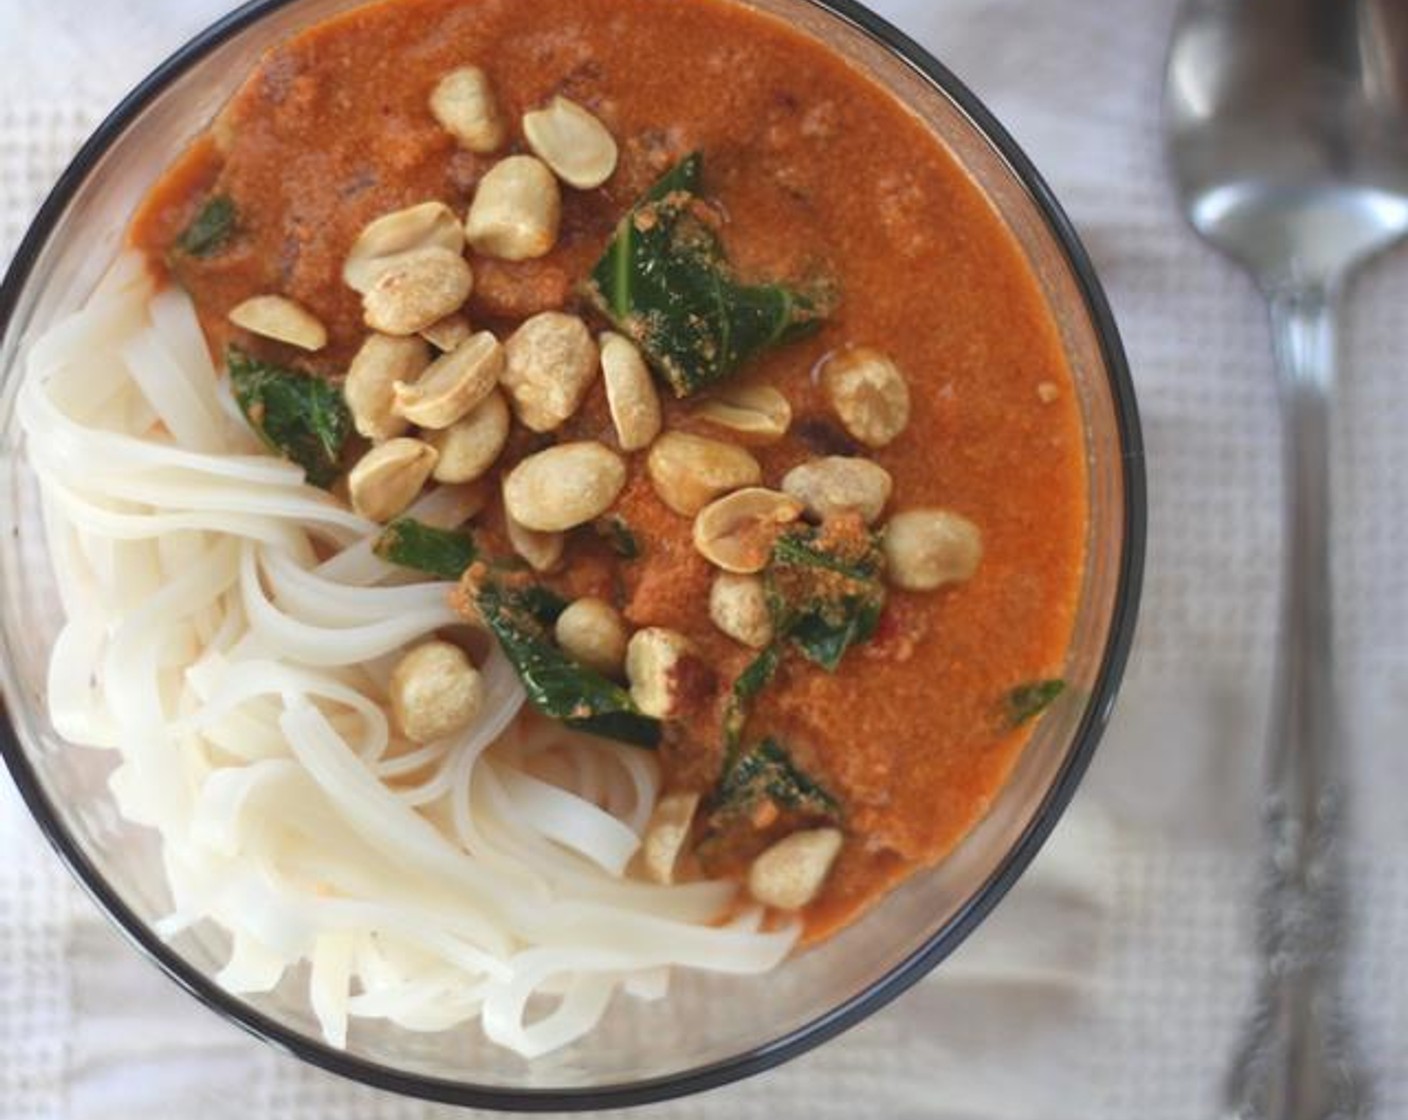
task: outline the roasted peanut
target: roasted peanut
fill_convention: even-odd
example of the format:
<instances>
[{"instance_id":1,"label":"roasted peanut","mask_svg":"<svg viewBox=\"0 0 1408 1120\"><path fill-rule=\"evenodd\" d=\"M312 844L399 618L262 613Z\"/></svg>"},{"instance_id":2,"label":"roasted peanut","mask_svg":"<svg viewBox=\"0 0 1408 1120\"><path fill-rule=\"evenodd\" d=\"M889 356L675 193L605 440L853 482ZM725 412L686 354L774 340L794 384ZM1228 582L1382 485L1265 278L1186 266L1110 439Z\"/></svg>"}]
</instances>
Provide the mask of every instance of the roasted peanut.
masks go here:
<instances>
[{"instance_id":1,"label":"roasted peanut","mask_svg":"<svg viewBox=\"0 0 1408 1120\"><path fill-rule=\"evenodd\" d=\"M575 316L549 311L530 317L510 336L505 345L506 363L501 379L518 420L533 431L544 432L557 428L577 411L598 369L598 350L584 322Z\"/></svg>"},{"instance_id":2,"label":"roasted peanut","mask_svg":"<svg viewBox=\"0 0 1408 1120\"><path fill-rule=\"evenodd\" d=\"M587 597L572 602L558 618L555 625L555 636L558 644L568 655L587 667L610 678L620 677L624 670L628 637L625 624L619 612L602 599Z\"/></svg>"},{"instance_id":3,"label":"roasted peanut","mask_svg":"<svg viewBox=\"0 0 1408 1120\"><path fill-rule=\"evenodd\" d=\"M512 156L495 165L479 183L467 217L465 231L469 242L475 251L485 256L514 261L541 257L551 250L557 239L561 217L561 197L557 181L547 166L533 156Z\"/></svg>"},{"instance_id":4,"label":"roasted peanut","mask_svg":"<svg viewBox=\"0 0 1408 1120\"><path fill-rule=\"evenodd\" d=\"M404 511L419 494L435 465L437 454L429 445L414 439L398 437L381 444L365 454L351 470L348 477L349 494L353 508L359 515L378 522L389 521Z\"/></svg>"},{"instance_id":5,"label":"roasted peanut","mask_svg":"<svg viewBox=\"0 0 1408 1120\"><path fill-rule=\"evenodd\" d=\"M462 419L445 430L427 433L426 439L437 451L439 456L432 476L441 483L463 483L479 479L489 471L503 450L510 430L510 412L502 393L495 389Z\"/></svg>"},{"instance_id":6,"label":"roasted peanut","mask_svg":"<svg viewBox=\"0 0 1408 1120\"><path fill-rule=\"evenodd\" d=\"M450 427L489 396L495 389L505 364L504 349L490 332L484 331L474 335L455 350L436 359L413 384L399 381L394 386L395 412L423 429L440 430Z\"/></svg>"},{"instance_id":7,"label":"roasted peanut","mask_svg":"<svg viewBox=\"0 0 1408 1120\"><path fill-rule=\"evenodd\" d=\"M803 463L789 471L782 480L782 489L802 503L810 516L822 519L846 513L858 513L867 524L873 524L880 516L891 495L893 484L889 472L867 459L833 456Z\"/></svg>"},{"instance_id":8,"label":"roasted peanut","mask_svg":"<svg viewBox=\"0 0 1408 1120\"><path fill-rule=\"evenodd\" d=\"M525 114L522 120L523 132L530 147L563 181L576 188L586 190L601 186L614 173L618 156L617 143L604 125L586 109L565 97L556 96L547 108Z\"/></svg>"},{"instance_id":9,"label":"roasted peanut","mask_svg":"<svg viewBox=\"0 0 1408 1120\"><path fill-rule=\"evenodd\" d=\"M954 512L938 509L916 509L899 513L890 519L884 530L883 545L889 581L899 588L919 591L932 590L945 584L965 581L975 574L983 555L982 533L973 522Z\"/></svg>"},{"instance_id":10,"label":"roasted peanut","mask_svg":"<svg viewBox=\"0 0 1408 1120\"><path fill-rule=\"evenodd\" d=\"M386 264L363 297L364 318L369 327L387 334L403 336L416 334L461 308L472 291L473 278L470 267L461 255L436 245L403 254Z\"/></svg>"},{"instance_id":11,"label":"roasted peanut","mask_svg":"<svg viewBox=\"0 0 1408 1120\"><path fill-rule=\"evenodd\" d=\"M229 312L228 318L231 323L254 334L288 344L310 352L321 350L327 343L327 332L321 321L295 301L279 295L260 295L243 301Z\"/></svg>"},{"instance_id":12,"label":"roasted peanut","mask_svg":"<svg viewBox=\"0 0 1408 1120\"><path fill-rule=\"evenodd\" d=\"M631 697L642 713L655 718L663 719L678 715L683 708L686 669L685 662L696 656L693 645L681 634L664 628L650 627L635 631L627 644L626 671Z\"/></svg>"},{"instance_id":13,"label":"roasted peanut","mask_svg":"<svg viewBox=\"0 0 1408 1120\"><path fill-rule=\"evenodd\" d=\"M402 657L392 672L389 691L393 715L396 723L407 738L420 743L430 742L463 731L473 724L483 708L485 691L481 676L460 648L448 642L435 640L417 646Z\"/></svg>"},{"instance_id":14,"label":"roasted peanut","mask_svg":"<svg viewBox=\"0 0 1408 1120\"><path fill-rule=\"evenodd\" d=\"M431 247L437 247L457 255L462 254L465 243L464 227L448 206L441 202L431 201L383 215L367 225L354 243L344 264L343 277L345 283L360 294L365 294L388 265L404 255Z\"/></svg>"},{"instance_id":15,"label":"roasted peanut","mask_svg":"<svg viewBox=\"0 0 1408 1120\"><path fill-rule=\"evenodd\" d=\"M756 384L738 386L721 392L701 404L695 411L696 415L714 424L753 438L757 442L768 443L781 439L788 431L792 418L792 409L785 395L770 385Z\"/></svg>"},{"instance_id":16,"label":"roasted peanut","mask_svg":"<svg viewBox=\"0 0 1408 1120\"><path fill-rule=\"evenodd\" d=\"M761 571L769 561L777 534L781 527L796 520L802 513L802 503L786 494L760 487L749 487L729 494L710 503L695 518L692 535L696 549L710 562L726 571L745 574Z\"/></svg>"},{"instance_id":17,"label":"roasted peanut","mask_svg":"<svg viewBox=\"0 0 1408 1120\"><path fill-rule=\"evenodd\" d=\"M872 448L884 447L893 441L907 426L910 414L910 396L905 378L893 361L877 351L867 348L856 348L833 355L824 364L821 375L823 389L842 424L855 439Z\"/></svg>"},{"instance_id":18,"label":"roasted peanut","mask_svg":"<svg viewBox=\"0 0 1408 1120\"><path fill-rule=\"evenodd\" d=\"M343 394L357 430L365 438L379 444L403 433L408 427L407 420L394 412L394 386L398 382L415 380L430 363L430 354L424 341L417 337L396 337L374 333L367 338L353 359L343 385Z\"/></svg>"},{"instance_id":19,"label":"roasted peanut","mask_svg":"<svg viewBox=\"0 0 1408 1120\"><path fill-rule=\"evenodd\" d=\"M754 899L768 906L783 910L797 910L812 902L820 892L842 847L844 835L836 828L817 828L793 833L770 847L754 860L748 875L748 889Z\"/></svg>"},{"instance_id":20,"label":"roasted peanut","mask_svg":"<svg viewBox=\"0 0 1408 1120\"><path fill-rule=\"evenodd\" d=\"M618 454L600 443L583 441L554 446L524 459L509 473L504 484L504 498L508 514L526 528L541 532L564 531L592 520L610 508L624 487L626 479L626 465Z\"/></svg>"},{"instance_id":21,"label":"roasted peanut","mask_svg":"<svg viewBox=\"0 0 1408 1120\"><path fill-rule=\"evenodd\" d=\"M774 635L774 626L763 580L755 575L720 572L715 578L711 588L709 605L711 619L719 630L736 641L755 649L762 649L771 643Z\"/></svg>"},{"instance_id":22,"label":"roasted peanut","mask_svg":"<svg viewBox=\"0 0 1408 1120\"><path fill-rule=\"evenodd\" d=\"M659 799L645 831L641 852L641 867L648 879L661 884L669 884L674 881L676 865L688 839L694 818L701 799L698 793L676 793L666 794Z\"/></svg>"},{"instance_id":23,"label":"roasted peanut","mask_svg":"<svg viewBox=\"0 0 1408 1120\"><path fill-rule=\"evenodd\" d=\"M606 331L599 337L600 359L609 410L623 451L635 451L648 447L659 434L662 425L661 406L653 380L644 360L636 346L623 336Z\"/></svg>"},{"instance_id":24,"label":"roasted peanut","mask_svg":"<svg viewBox=\"0 0 1408 1120\"><path fill-rule=\"evenodd\" d=\"M419 332L420 336L442 353L447 353L455 349L471 337L474 332L467 317L459 313L453 313Z\"/></svg>"},{"instance_id":25,"label":"roasted peanut","mask_svg":"<svg viewBox=\"0 0 1408 1120\"><path fill-rule=\"evenodd\" d=\"M490 153L502 147L507 137L507 127L501 114L490 82L484 71L476 66L469 65L452 70L441 78L431 95L429 104L433 117L467 150L482 154Z\"/></svg>"},{"instance_id":26,"label":"roasted peanut","mask_svg":"<svg viewBox=\"0 0 1408 1120\"><path fill-rule=\"evenodd\" d=\"M654 443L647 458L647 471L658 496L675 512L692 517L711 501L730 491L759 483L762 476L760 465L748 451L734 445L682 432L667 432Z\"/></svg>"},{"instance_id":27,"label":"roasted peanut","mask_svg":"<svg viewBox=\"0 0 1408 1120\"><path fill-rule=\"evenodd\" d=\"M538 532L521 525L510 516L506 515L507 537L515 553L525 560L535 571L542 572L552 571L561 563L565 548L565 534L561 532Z\"/></svg>"}]
</instances>

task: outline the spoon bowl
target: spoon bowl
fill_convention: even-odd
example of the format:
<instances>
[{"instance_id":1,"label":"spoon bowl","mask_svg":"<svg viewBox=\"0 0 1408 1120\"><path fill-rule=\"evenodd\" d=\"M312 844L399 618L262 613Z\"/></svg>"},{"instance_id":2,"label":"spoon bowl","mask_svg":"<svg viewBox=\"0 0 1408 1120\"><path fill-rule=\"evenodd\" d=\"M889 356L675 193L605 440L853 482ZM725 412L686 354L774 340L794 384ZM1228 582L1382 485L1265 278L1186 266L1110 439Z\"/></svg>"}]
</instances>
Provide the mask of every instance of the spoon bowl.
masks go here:
<instances>
[{"instance_id":1,"label":"spoon bowl","mask_svg":"<svg viewBox=\"0 0 1408 1120\"><path fill-rule=\"evenodd\" d=\"M1184 8L1170 53L1166 102L1166 128L1174 177L1191 222L1202 235L1246 267L1264 288L1338 280L1358 263L1408 234L1408 7L1395 0L1193 0Z\"/></svg>"}]
</instances>

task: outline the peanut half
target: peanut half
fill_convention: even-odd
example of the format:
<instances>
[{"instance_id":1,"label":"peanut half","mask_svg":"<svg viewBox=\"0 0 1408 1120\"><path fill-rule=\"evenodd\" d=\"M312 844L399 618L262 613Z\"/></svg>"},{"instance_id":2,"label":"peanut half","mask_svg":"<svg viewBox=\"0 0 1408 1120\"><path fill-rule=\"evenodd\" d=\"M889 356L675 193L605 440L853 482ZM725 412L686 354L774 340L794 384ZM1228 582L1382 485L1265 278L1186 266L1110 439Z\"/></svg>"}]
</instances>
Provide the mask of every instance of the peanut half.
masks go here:
<instances>
[{"instance_id":1,"label":"peanut half","mask_svg":"<svg viewBox=\"0 0 1408 1120\"><path fill-rule=\"evenodd\" d=\"M626 671L632 699L643 714L660 719L671 718L683 710L685 698L686 662L697 655L694 646L686 637L672 630L656 627L648 627L635 632L629 640L626 659Z\"/></svg>"},{"instance_id":2,"label":"peanut half","mask_svg":"<svg viewBox=\"0 0 1408 1120\"><path fill-rule=\"evenodd\" d=\"M458 255L464 251L465 239L462 223L445 203L430 201L383 215L367 225L354 243L344 264L343 277L345 283L360 294L365 294L388 265L405 254L430 247L438 247Z\"/></svg>"},{"instance_id":3,"label":"peanut half","mask_svg":"<svg viewBox=\"0 0 1408 1120\"><path fill-rule=\"evenodd\" d=\"M617 144L608 129L591 113L580 105L562 96L556 96L546 108L525 114L522 121L524 135L533 151L561 180L578 189L587 190L602 186L614 173L618 157Z\"/></svg>"},{"instance_id":4,"label":"peanut half","mask_svg":"<svg viewBox=\"0 0 1408 1120\"><path fill-rule=\"evenodd\" d=\"M279 295L260 295L245 300L230 311L228 317L231 323L254 334L288 344L310 352L315 352L324 348L329 337L323 323L299 303Z\"/></svg>"},{"instance_id":5,"label":"peanut half","mask_svg":"<svg viewBox=\"0 0 1408 1120\"><path fill-rule=\"evenodd\" d=\"M677 513L692 517L711 501L730 491L760 483L762 474L758 461L745 449L716 440L681 432L667 432L654 443L647 457L647 471L655 490L663 502Z\"/></svg>"},{"instance_id":6,"label":"peanut half","mask_svg":"<svg viewBox=\"0 0 1408 1120\"><path fill-rule=\"evenodd\" d=\"M854 438L869 447L880 448L888 445L903 432L909 421L911 405L907 383L897 365L887 356L870 348L856 348L832 355L822 366L821 385L842 424Z\"/></svg>"},{"instance_id":7,"label":"peanut half","mask_svg":"<svg viewBox=\"0 0 1408 1120\"><path fill-rule=\"evenodd\" d=\"M503 450L509 434L511 421L510 412L502 392L494 388L489 395L460 420L444 430L427 433L426 439L439 453L433 477L441 483L461 483L474 481L484 476L494 464Z\"/></svg>"},{"instance_id":8,"label":"peanut half","mask_svg":"<svg viewBox=\"0 0 1408 1120\"><path fill-rule=\"evenodd\" d=\"M610 678L620 677L624 672L628 635L625 623L618 611L602 599L586 596L571 603L556 620L554 632L558 644L568 655L589 668Z\"/></svg>"},{"instance_id":9,"label":"peanut half","mask_svg":"<svg viewBox=\"0 0 1408 1120\"><path fill-rule=\"evenodd\" d=\"M414 383L399 381L394 384L395 412L423 429L441 430L452 426L483 401L495 390L505 362L504 350L492 333L484 331L473 336L453 351L436 359Z\"/></svg>"},{"instance_id":10,"label":"peanut half","mask_svg":"<svg viewBox=\"0 0 1408 1120\"><path fill-rule=\"evenodd\" d=\"M843 834L836 828L820 828L796 832L779 841L758 856L750 868L747 881L750 894L761 903L782 910L797 910L812 902L820 892L843 845Z\"/></svg>"},{"instance_id":11,"label":"peanut half","mask_svg":"<svg viewBox=\"0 0 1408 1120\"><path fill-rule=\"evenodd\" d=\"M430 363L430 354L425 342L416 336L397 337L373 333L365 341L353 359L343 385L343 394L357 430L365 438L379 444L403 433L408 428L408 421L394 411L395 383L416 380Z\"/></svg>"},{"instance_id":12,"label":"peanut half","mask_svg":"<svg viewBox=\"0 0 1408 1120\"><path fill-rule=\"evenodd\" d=\"M394 718L404 735L415 742L424 743L447 737L470 727L483 709L486 691L481 677L461 648L448 642L436 640L423 643L404 655L393 670L388 690Z\"/></svg>"},{"instance_id":13,"label":"peanut half","mask_svg":"<svg viewBox=\"0 0 1408 1120\"><path fill-rule=\"evenodd\" d=\"M432 115L464 148L475 153L487 154L503 146L507 138L507 129L487 74L477 66L467 65L448 72L440 79L431 95L429 104Z\"/></svg>"},{"instance_id":14,"label":"peanut half","mask_svg":"<svg viewBox=\"0 0 1408 1120\"><path fill-rule=\"evenodd\" d=\"M787 473L782 480L782 489L804 504L809 516L822 519L846 513L858 513L867 524L873 524L880 516L891 495L893 484L891 477L885 469L866 459L854 457L832 456L802 463Z\"/></svg>"},{"instance_id":15,"label":"peanut half","mask_svg":"<svg viewBox=\"0 0 1408 1120\"><path fill-rule=\"evenodd\" d=\"M601 365L609 410L622 449L626 451L640 450L650 445L660 433L662 422L661 404L652 377L640 352L634 344L619 334L604 332L599 339Z\"/></svg>"},{"instance_id":16,"label":"peanut half","mask_svg":"<svg viewBox=\"0 0 1408 1120\"><path fill-rule=\"evenodd\" d=\"M501 378L518 420L533 431L546 432L559 427L577 411L599 367L598 349L583 321L578 317L554 311L538 313L524 322L505 342L506 365Z\"/></svg>"},{"instance_id":17,"label":"peanut half","mask_svg":"<svg viewBox=\"0 0 1408 1120\"><path fill-rule=\"evenodd\" d=\"M886 525L882 543L889 581L901 589L920 591L933 590L946 584L966 581L976 573L983 556L982 533L972 521L955 512L939 509L914 509L895 514Z\"/></svg>"},{"instance_id":18,"label":"peanut half","mask_svg":"<svg viewBox=\"0 0 1408 1120\"><path fill-rule=\"evenodd\" d=\"M716 575L711 588L709 606L711 619L718 629L732 639L751 648L762 649L770 644L774 636L774 626L763 580L756 575L725 572Z\"/></svg>"},{"instance_id":19,"label":"peanut half","mask_svg":"<svg viewBox=\"0 0 1408 1120\"><path fill-rule=\"evenodd\" d=\"M786 435L792 420L792 408L785 395L770 385L756 384L739 386L723 391L702 403L695 411L695 415L711 423L752 438L757 442L766 443L774 442Z\"/></svg>"},{"instance_id":20,"label":"peanut half","mask_svg":"<svg viewBox=\"0 0 1408 1120\"><path fill-rule=\"evenodd\" d=\"M674 882L676 866L686 844L701 798L698 793L681 792L668 794L659 799L645 831L641 852L641 866L647 878L662 885Z\"/></svg>"},{"instance_id":21,"label":"peanut half","mask_svg":"<svg viewBox=\"0 0 1408 1120\"><path fill-rule=\"evenodd\" d=\"M627 473L625 463L616 452L595 441L582 441L554 446L522 460L504 480L504 499L508 515L526 528L540 532L564 531L593 520L610 508L624 487Z\"/></svg>"},{"instance_id":22,"label":"peanut half","mask_svg":"<svg viewBox=\"0 0 1408 1120\"><path fill-rule=\"evenodd\" d=\"M437 246L430 246L397 256L383 268L363 297L364 318L368 326L383 333L400 336L415 335L462 308L472 291L473 277L469 264L459 253Z\"/></svg>"},{"instance_id":23,"label":"peanut half","mask_svg":"<svg viewBox=\"0 0 1408 1120\"><path fill-rule=\"evenodd\" d=\"M518 261L541 257L552 249L557 239L561 218L561 195L556 178L543 162L532 156L520 155L507 158L494 166L479 183L466 220L465 231L470 245L481 255L511 261Z\"/></svg>"},{"instance_id":24,"label":"peanut half","mask_svg":"<svg viewBox=\"0 0 1408 1120\"><path fill-rule=\"evenodd\" d=\"M387 522L399 515L415 500L433 470L438 455L432 447L418 440L400 437L383 443L366 453L351 470L348 477L349 494L353 508L360 515L376 522Z\"/></svg>"},{"instance_id":25,"label":"peanut half","mask_svg":"<svg viewBox=\"0 0 1408 1120\"><path fill-rule=\"evenodd\" d=\"M728 572L748 574L761 571L768 565L779 528L800 518L803 506L800 502L786 494L760 487L749 487L720 498L702 509L693 523L693 539L696 549L714 565Z\"/></svg>"}]
</instances>

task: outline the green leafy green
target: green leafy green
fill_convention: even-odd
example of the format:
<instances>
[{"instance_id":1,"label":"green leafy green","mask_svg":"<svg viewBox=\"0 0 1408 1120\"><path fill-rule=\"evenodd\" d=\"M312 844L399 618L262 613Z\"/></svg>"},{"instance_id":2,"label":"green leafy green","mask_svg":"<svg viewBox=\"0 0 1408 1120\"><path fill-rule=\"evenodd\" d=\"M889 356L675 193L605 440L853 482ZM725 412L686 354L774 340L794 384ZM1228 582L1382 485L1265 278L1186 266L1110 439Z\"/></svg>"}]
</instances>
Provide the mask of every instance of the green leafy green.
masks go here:
<instances>
[{"instance_id":1,"label":"green leafy green","mask_svg":"<svg viewBox=\"0 0 1408 1120\"><path fill-rule=\"evenodd\" d=\"M1036 717L1052 704L1066 689L1066 681L1054 678L1023 683L1007 693L1003 703L1004 713L1009 727L1017 728Z\"/></svg>"},{"instance_id":2,"label":"green leafy green","mask_svg":"<svg viewBox=\"0 0 1408 1120\"><path fill-rule=\"evenodd\" d=\"M735 278L716 232L700 214L706 208L699 194L703 157L696 151L667 173L626 215L589 280L588 295L616 327L639 344L645 356L678 397L686 397L729 376L748 359L766 349L805 337L829 314L833 300L825 291L806 292L778 283L747 285Z\"/></svg>"},{"instance_id":3,"label":"green leafy green","mask_svg":"<svg viewBox=\"0 0 1408 1120\"><path fill-rule=\"evenodd\" d=\"M303 467L311 484L327 489L339 478L342 449L352 430L352 419L339 387L317 376L258 360L231 346L226 355L234 396L248 422L267 446Z\"/></svg>"},{"instance_id":4,"label":"green leafy green","mask_svg":"<svg viewBox=\"0 0 1408 1120\"><path fill-rule=\"evenodd\" d=\"M206 258L214 255L225 247L235 231L237 220L236 209L231 199L223 195L216 195L207 199L190 224L179 236L176 242L177 247L187 255L199 258Z\"/></svg>"},{"instance_id":5,"label":"green leafy green","mask_svg":"<svg viewBox=\"0 0 1408 1120\"><path fill-rule=\"evenodd\" d=\"M602 538L615 554L623 559L630 560L638 559L643 554L637 537L623 517L617 514L611 514L598 519L593 523L593 527L598 536Z\"/></svg>"},{"instance_id":6,"label":"green leafy green","mask_svg":"<svg viewBox=\"0 0 1408 1120\"><path fill-rule=\"evenodd\" d=\"M488 574L479 581L473 597L484 624L493 632L522 681L530 703L543 714L582 731L644 747L657 747L661 736L660 722L641 713L623 687L572 659L553 643L547 629L566 606L558 596L537 585L512 586Z\"/></svg>"},{"instance_id":7,"label":"green leafy green","mask_svg":"<svg viewBox=\"0 0 1408 1120\"><path fill-rule=\"evenodd\" d=\"M789 641L807 658L829 671L835 671L849 648L873 637L886 602L886 590L881 578L882 560L878 544L872 536L844 544L828 540L822 530L800 526L778 536L765 579L777 637Z\"/></svg>"},{"instance_id":8,"label":"green leafy green","mask_svg":"<svg viewBox=\"0 0 1408 1120\"><path fill-rule=\"evenodd\" d=\"M767 738L736 758L728 768L714 791L712 802L715 815L746 814L766 798L783 809L809 816L836 817L840 815L840 802L817 782L797 767L786 748L775 739Z\"/></svg>"},{"instance_id":9,"label":"green leafy green","mask_svg":"<svg viewBox=\"0 0 1408 1120\"><path fill-rule=\"evenodd\" d=\"M724 718L724 731L726 754L726 764L736 754L752 704L775 676L781 660L781 651L779 645L771 645L747 666L735 681L727 705Z\"/></svg>"},{"instance_id":10,"label":"green leafy green","mask_svg":"<svg viewBox=\"0 0 1408 1120\"><path fill-rule=\"evenodd\" d=\"M401 518L389 524L375 542L374 549L377 556L388 562L447 580L458 580L477 558L477 549L469 532L434 528L412 518Z\"/></svg>"}]
</instances>

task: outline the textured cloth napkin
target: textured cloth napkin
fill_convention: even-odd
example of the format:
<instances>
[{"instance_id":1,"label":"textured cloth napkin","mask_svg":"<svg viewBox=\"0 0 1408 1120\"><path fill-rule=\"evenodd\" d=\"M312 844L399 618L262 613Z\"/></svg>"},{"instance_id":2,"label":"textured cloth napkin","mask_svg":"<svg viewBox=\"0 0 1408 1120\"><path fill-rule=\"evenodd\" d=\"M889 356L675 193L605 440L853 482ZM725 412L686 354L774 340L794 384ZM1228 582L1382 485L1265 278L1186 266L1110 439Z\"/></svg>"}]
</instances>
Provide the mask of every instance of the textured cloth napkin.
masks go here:
<instances>
[{"instance_id":1,"label":"textured cloth napkin","mask_svg":"<svg viewBox=\"0 0 1408 1120\"><path fill-rule=\"evenodd\" d=\"M1135 373L1149 443L1151 539L1141 634L1116 720L1077 802L1029 874L979 933L936 974L859 1028L779 1070L710 1094L645 1110L660 1117L811 1118L818 1120L1193 1120L1214 1115L1226 1059L1248 1001L1259 765L1275 636L1280 520L1278 423L1263 307L1247 281L1181 225L1162 164L1158 97L1173 0L875 0L874 6L946 60L1002 118L1048 177L1080 228L1112 298ZM71 883L4 780L0 783L0 1115L10 1120L134 1120L149 1117L405 1120L450 1114L336 1080L256 1043L196 1005L132 952ZM1381 260L1354 289L1345 324L1345 377L1335 431L1338 658L1353 761L1351 883L1355 936L1348 981L1379 1117L1408 1119L1408 817L1401 809L1408 768L1408 394L1401 309L1408 301L1408 250ZM88 130L160 58L229 5L221 0L141 0L140 5L70 0L0 0L0 262L7 261L42 195Z\"/></svg>"}]
</instances>

